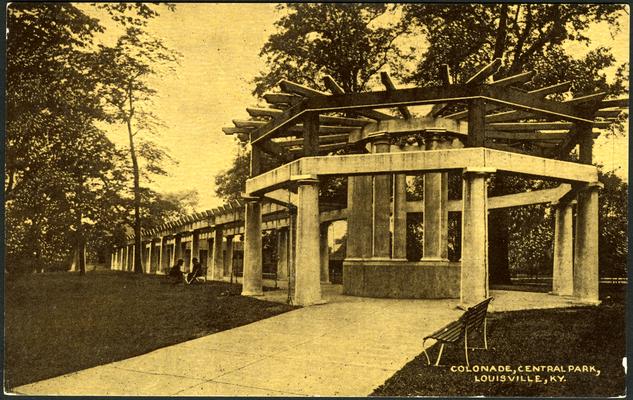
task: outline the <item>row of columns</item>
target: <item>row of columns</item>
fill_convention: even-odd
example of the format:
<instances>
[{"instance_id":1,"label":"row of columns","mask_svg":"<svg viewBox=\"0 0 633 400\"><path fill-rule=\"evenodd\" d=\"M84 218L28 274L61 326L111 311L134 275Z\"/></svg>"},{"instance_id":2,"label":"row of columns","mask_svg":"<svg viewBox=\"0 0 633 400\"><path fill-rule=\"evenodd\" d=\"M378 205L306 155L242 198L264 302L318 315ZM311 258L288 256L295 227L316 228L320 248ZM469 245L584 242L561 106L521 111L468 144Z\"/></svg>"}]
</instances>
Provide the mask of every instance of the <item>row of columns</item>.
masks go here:
<instances>
[{"instance_id":1,"label":"row of columns","mask_svg":"<svg viewBox=\"0 0 633 400\"><path fill-rule=\"evenodd\" d=\"M574 233L573 214L574 202L570 201L554 204L555 220L553 270L552 290L553 294L573 297L584 303L598 303L599 289L599 259L598 246L599 236L598 213L598 191L602 186L598 183L590 184L579 190L576 199L576 228Z\"/></svg>"}]
</instances>

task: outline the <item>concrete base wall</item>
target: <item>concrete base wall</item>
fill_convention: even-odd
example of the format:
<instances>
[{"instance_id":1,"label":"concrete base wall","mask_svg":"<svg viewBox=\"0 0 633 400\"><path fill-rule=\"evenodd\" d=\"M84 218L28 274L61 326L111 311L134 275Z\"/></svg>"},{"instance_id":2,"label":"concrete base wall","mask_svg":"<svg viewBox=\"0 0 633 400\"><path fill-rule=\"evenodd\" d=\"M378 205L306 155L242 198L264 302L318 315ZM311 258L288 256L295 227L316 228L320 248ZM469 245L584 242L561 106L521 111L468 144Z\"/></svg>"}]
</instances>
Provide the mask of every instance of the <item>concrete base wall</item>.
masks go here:
<instances>
[{"instance_id":1,"label":"concrete base wall","mask_svg":"<svg viewBox=\"0 0 633 400\"><path fill-rule=\"evenodd\" d=\"M461 266L459 262L428 261L412 262L392 260L377 260L345 260L343 264L343 293L347 295L380 298L414 298L425 299L460 298L460 274Z\"/></svg>"}]
</instances>

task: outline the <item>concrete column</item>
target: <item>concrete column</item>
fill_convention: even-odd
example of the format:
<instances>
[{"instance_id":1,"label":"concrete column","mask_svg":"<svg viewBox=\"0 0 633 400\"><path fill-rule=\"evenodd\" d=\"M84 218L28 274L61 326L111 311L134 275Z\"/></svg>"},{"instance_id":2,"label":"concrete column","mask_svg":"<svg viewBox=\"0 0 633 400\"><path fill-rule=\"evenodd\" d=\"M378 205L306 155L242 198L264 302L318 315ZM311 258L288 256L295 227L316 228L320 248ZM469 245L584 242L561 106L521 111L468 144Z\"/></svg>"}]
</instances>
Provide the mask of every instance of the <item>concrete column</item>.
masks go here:
<instances>
[{"instance_id":1,"label":"concrete column","mask_svg":"<svg viewBox=\"0 0 633 400\"><path fill-rule=\"evenodd\" d=\"M211 237L211 239L207 239L207 250L208 248L206 261L207 271L206 276L207 280L213 280L213 245L214 241Z\"/></svg>"},{"instance_id":2,"label":"concrete column","mask_svg":"<svg viewBox=\"0 0 633 400\"><path fill-rule=\"evenodd\" d=\"M391 175L387 174L381 174L373 177L373 238L373 247L372 256L376 258L390 258L390 236L391 188ZM390 137L387 135L380 135L372 140L373 153L384 153L390 151Z\"/></svg>"},{"instance_id":3,"label":"concrete column","mask_svg":"<svg viewBox=\"0 0 633 400\"><path fill-rule=\"evenodd\" d=\"M319 245L319 220L318 197L318 179L303 179L298 182L298 198L296 258L297 265L295 291L295 304L304 306L322 303L320 282L321 268Z\"/></svg>"},{"instance_id":4,"label":"concrete column","mask_svg":"<svg viewBox=\"0 0 633 400\"><path fill-rule=\"evenodd\" d=\"M147 252L147 257L144 261L143 265L144 267L144 272L148 274L151 272L152 252L152 242L151 240L147 243L143 243L142 247L143 247L144 251L140 254Z\"/></svg>"},{"instance_id":5,"label":"concrete column","mask_svg":"<svg viewBox=\"0 0 633 400\"><path fill-rule=\"evenodd\" d=\"M226 251L224 257L224 265L223 276L231 276L233 267L233 240L234 236L229 234L226 238Z\"/></svg>"},{"instance_id":6,"label":"concrete column","mask_svg":"<svg viewBox=\"0 0 633 400\"><path fill-rule=\"evenodd\" d=\"M223 242L223 233L221 227L216 226L214 230L213 251L213 261L212 266L213 270L212 279L217 281L221 281L223 277L224 273L224 258L222 246Z\"/></svg>"},{"instance_id":7,"label":"concrete column","mask_svg":"<svg viewBox=\"0 0 633 400\"><path fill-rule=\"evenodd\" d=\"M182 257L182 246L181 242L182 238L180 234L176 234L174 240L174 244L173 259L172 266L176 264L177 260L181 259Z\"/></svg>"},{"instance_id":8,"label":"concrete column","mask_svg":"<svg viewBox=\"0 0 633 400\"><path fill-rule=\"evenodd\" d=\"M262 223L261 206L261 200L256 198L247 199L245 215L244 254L243 283L242 295L246 295L259 296L263 295L262 284L262 238L261 227Z\"/></svg>"},{"instance_id":9,"label":"concrete column","mask_svg":"<svg viewBox=\"0 0 633 400\"><path fill-rule=\"evenodd\" d=\"M423 225L424 223L423 240L423 260L435 260L448 261L448 211L447 207L448 199L448 190L446 173L436 172L424 173ZM441 147L439 143L440 139L438 135L432 135L426 142L426 150L435 150Z\"/></svg>"},{"instance_id":10,"label":"concrete column","mask_svg":"<svg viewBox=\"0 0 633 400\"><path fill-rule=\"evenodd\" d=\"M297 211L296 207L294 207L289 209L289 227L288 238L289 244L288 249L289 277L289 287L294 291L296 276L297 254L297 249L296 245L297 239Z\"/></svg>"},{"instance_id":11,"label":"concrete column","mask_svg":"<svg viewBox=\"0 0 633 400\"><path fill-rule=\"evenodd\" d=\"M488 265L487 198L487 184L486 179L488 173L494 172L494 169L486 168L466 168L464 172L463 187L462 236L461 281L460 297L462 306L474 305L488 297Z\"/></svg>"},{"instance_id":12,"label":"concrete column","mask_svg":"<svg viewBox=\"0 0 633 400\"><path fill-rule=\"evenodd\" d=\"M552 293L563 296L569 296L573 295L573 208L570 202L565 204L553 204L555 211L554 246L553 267Z\"/></svg>"},{"instance_id":13,"label":"concrete column","mask_svg":"<svg viewBox=\"0 0 633 400\"><path fill-rule=\"evenodd\" d=\"M394 203L393 207L394 229L392 247L392 259L406 260L406 231L407 233L406 219L407 215L406 210L406 174L394 174Z\"/></svg>"},{"instance_id":14,"label":"concrete column","mask_svg":"<svg viewBox=\"0 0 633 400\"><path fill-rule=\"evenodd\" d=\"M126 244L122 249L122 266L121 270L124 271L128 270L127 269L128 257L128 247Z\"/></svg>"},{"instance_id":15,"label":"concrete column","mask_svg":"<svg viewBox=\"0 0 633 400\"><path fill-rule=\"evenodd\" d=\"M602 185L597 182L589 185L578 193L577 198L577 208L573 284L573 294L576 299L584 303L599 304L599 255L598 251L599 235L598 204L598 190Z\"/></svg>"},{"instance_id":16,"label":"concrete column","mask_svg":"<svg viewBox=\"0 0 633 400\"><path fill-rule=\"evenodd\" d=\"M288 280L289 255L289 243L288 239L289 233L289 229L285 228L281 228L278 232L277 237L277 253L278 257L277 262L277 280Z\"/></svg>"},{"instance_id":17,"label":"concrete column","mask_svg":"<svg viewBox=\"0 0 633 400\"><path fill-rule=\"evenodd\" d=\"M372 217L373 208L372 203L372 176L348 176L348 202L347 207L348 211L347 228L347 251L346 258L351 259L366 259L372 257L372 244L373 240Z\"/></svg>"},{"instance_id":18,"label":"concrete column","mask_svg":"<svg viewBox=\"0 0 633 400\"><path fill-rule=\"evenodd\" d=\"M193 230L192 234L191 255L191 259L196 258L200 261L199 251L200 245L200 234L199 230ZM192 266L190 263L190 270L192 270Z\"/></svg>"},{"instance_id":19,"label":"concrete column","mask_svg":"<svg viewBox=\"0 0 633 400\"><path fill-rule=\"evenodd\" d=\"M329 271L329 235L328 237L330 223L323 223L320 227L320 250L321 272L321 282L328 283L330 282Z\"/></svg>"},{"instance_id":20,"label":"concrete column","mask_svg":"<svg viewBox=\"0 0 633 400\"><path fill-rule=\"evenodd\" d=\"M129 269L130 271L134 271L134 264L136 248L134 244L131 245L131 256L129 260Z\"/></svg>"},{"instance_id":21,"label":"concrete column","mask_svg":"<svg viewBox=\"0 0 633 400\"><path fill-rule=\"evenodd\" d=\"M168 266L169 262L166 252L167 254L167 247L168 249L167 240L167 236L163 236L161 239L160 256L160 260L159 264L158 269L160 272L164 273L168 271L169 265Z\"/></svg>"}]
</instances>

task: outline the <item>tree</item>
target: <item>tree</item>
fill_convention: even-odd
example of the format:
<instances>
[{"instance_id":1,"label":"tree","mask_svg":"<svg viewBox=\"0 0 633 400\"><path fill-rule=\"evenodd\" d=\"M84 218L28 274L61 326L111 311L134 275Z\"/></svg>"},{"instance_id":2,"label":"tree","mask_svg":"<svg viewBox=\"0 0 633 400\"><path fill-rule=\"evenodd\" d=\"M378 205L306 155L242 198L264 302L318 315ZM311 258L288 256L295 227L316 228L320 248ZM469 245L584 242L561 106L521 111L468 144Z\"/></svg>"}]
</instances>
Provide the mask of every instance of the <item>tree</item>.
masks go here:
<instances>
[{"instance_id":1,"label":"tree","mask_svg":"<svg viewBox=\"0 0 633 400\"><path fill-rule=\"evenodd\" d=\"M111 174L116 156L114 146L94 124L107 118L96 95L95 60L92 44L95 33L104 31L97 20L89 17L73 5L64 3L44 4L15 3L8 8L7 107L6 167L5 188L7 219L7 260L13 270L21 265L28 269L41 270L45 267L62 268L67 254L64 249L83 245L82 220L90 215L100 215L94 209L103 199L99 181L115 187L117 177ZM86 263L79 259L81 267Z\"/></svg>"},{"instance_id":2,"label":"tree","mask_svg":"<svg viewBox=\"0 0 633 400\"><path fill-rule=\"evenodd\" d=\"M142 199L141 186L141 170L138 157L143 157L145 161L144 170L151 174L165 174L160 164L169 157L166 152L149 140L138 141L134 140L140 132L157 133L157 128L161 126L160 120L149 110L148 103L156 92L149 84L148 78L159 73L159 67L170 68L178 59L178 53L170 50L158 39L150 37L140 26L127 26L125 34L121 36L113 47L100 46L99 63L102 67L99 77L103 85L102 90L104 100L113 120L125 124L128 136L130 161L132 166L134 206L134 228L135 245L134 272L143 273L141 254L141 231L142 227L141 208Z\"/></svg>"},{"instance_id":3,"label":"tree","mask_svg":"<svg viewBox=\"0 0 633 400\"><path fill-rule=\"evenodd\" d=\"M568 80L574 82L571 89L572 95L581 95L598 90L606 91L611 95L621 94L625 89L625 65L620 65L614 82L608 82L604 69L613 65L614 60L608 49L602 47L591 51L582 58L576 58L566 50L565 45L573 42L587 45L590 41L588 32L594 23L607 22L614 31L619 29L618 18L625 10L623 5L609 4L408 4L404 6L402 24L409 27L409 32L424 40L424 48L417 66L412 73L401 74L402 80L422 86L441 84L438 72L441 64L449 64L453 82L463 82L479 68L497 58L502 60L501 68L495 75L495 80L528 70L536 71L536 77L526 88L541 87ZM509 282L508 249L509 228L508 210L495 210L489 214L489 240L490 282ZM507 194L517 190L508 179L495 178L490 195Z\"/></svg>"},{"instance_id":4,"label":"tree","mask_svg":"<svg viewBox=\"0 0 633 400\"><path fill-rule=\"evenodd\" d=\"M396 29L390 22L393 18L393 5L365 3L359 4L341 4L289 3L278 6L278 11L285 13L275 24L279 32L271 35L259 53L261 57L265 57L268 70L253 80L256 85L254 94L261 95L267 90L275 86L280 79L287 79L318 88L323 88L322 77L329 73L346 92L360 92L367 88L372 77L391 62L401 62L405 56L395 42L403 28Z\"/></svg>"}]
</instances>

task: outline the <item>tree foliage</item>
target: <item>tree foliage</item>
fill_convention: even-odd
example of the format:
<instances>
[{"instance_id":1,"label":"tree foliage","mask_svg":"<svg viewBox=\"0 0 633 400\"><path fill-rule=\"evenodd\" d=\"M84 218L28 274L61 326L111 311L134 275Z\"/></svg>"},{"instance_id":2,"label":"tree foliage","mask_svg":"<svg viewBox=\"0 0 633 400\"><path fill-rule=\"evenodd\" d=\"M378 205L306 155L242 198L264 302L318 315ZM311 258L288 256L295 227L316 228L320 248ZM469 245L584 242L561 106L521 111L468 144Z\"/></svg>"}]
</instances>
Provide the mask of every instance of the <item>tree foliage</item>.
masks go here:
<instances>
[{"instance_id":1,"label":"tree foliage","mask_svg":"<svg viewBox=\"0 0 633 400\"><path fill-rule=\"evenodd\" d=\"M110 82L105 79L104 71L109 67L96 44L96 36L105 31L98 21L71 3L15 3L8 6L7 77L7 101L5 197L6 223L7 269L28 271L55 268L65 270L74 254L84 255L83 249L88 243L91 253L104 251L124 239L129 206L128 181L132 171L125 159L128 153L116 147L101 128L115 117L103 102ZM111 13L115 20L123 18L121 7L137 12L132 20L118 21L139 28L153 6L132 3L124 5L107 4L97 5ZM156 161L156 168L160 168L160 157L141 145L141 152ZM85 260L79 256L80 270L85 269Z\"/></svg>"},{"instance_id":2,"label":"tree foliage","mask_svg":"<svg viewBox=\"0 0 633 400\"><path fill-rule=\"evenodd\" d=\"M406 56L395 43L402 29L394 26L393 6L384 4L370 3L345 4L289 3L278 6L279 11L283 14L275 24L278 31L271 35L261 50L260 56L265 58L268 69L255 79L255 94L261 95L267 90L275 86L280 79L287 79L318 88L323 88L322 77L330 74L346 92L359 92L365 90L375 74L390 63L400 63Z\"/></svg>"}]
</instances>

